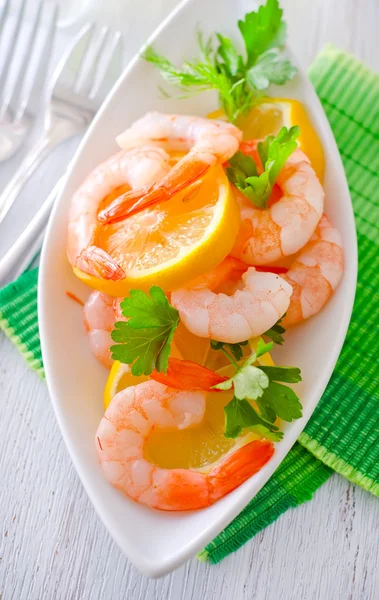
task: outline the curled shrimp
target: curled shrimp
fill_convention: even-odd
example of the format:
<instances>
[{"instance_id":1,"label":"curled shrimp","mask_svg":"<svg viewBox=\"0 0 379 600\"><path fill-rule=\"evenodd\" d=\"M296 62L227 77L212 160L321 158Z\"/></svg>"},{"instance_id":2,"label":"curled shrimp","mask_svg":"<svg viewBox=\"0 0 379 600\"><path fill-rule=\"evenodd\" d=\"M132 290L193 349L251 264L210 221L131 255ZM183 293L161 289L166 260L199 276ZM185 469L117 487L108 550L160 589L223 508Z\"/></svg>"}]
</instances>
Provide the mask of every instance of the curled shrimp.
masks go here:
<instances>
[{"instance_id":1,"label":"curled shrimp","mask_svg":"<svg viewBox=\"0 0 379 600\"><path fill-rule=\"evenodd\" d=\"M256 208L240 191L234 190L240 205L241 217L241 228L232 255L249 264L258 265L270 264L286 256L294 255L310 240L323 213L325 194L308 158L298 147L284 164L276 182L282 193L282 197L266 209ZM258 166L259 158L257 150L257 141L241 143L241 151L252 156Z\"/></svg>"},{"instance_id":2,"label":"curled shrimp","mask_svg":"<svg viewBox=\"0 0 379 600\"><path fill-rule=\"evenodd\" d=\"M111 297L99 291L93 291L90 295L84 306L84 322L87 330L90 347L97 359L106 367L111 367L113 363L111 357L110 346L114 343L111 337L111 332L114 327L114 323L117 321L125 320L120 307L120 299Z\"/></svg>"},{"instance_id":3,"label":"curled shrimp","mask_svg":"<svg viewBox=\"0 0 379 600\"><path fill-rule=\"evenodd\" d=\"M168 199L204 174L216 162L223 163L229 159L237 150L242 137L242 132L230 123L193 116L172 115L150 112L137 121L116 139L122 148L129 148L147 144L155 144L169 152L187 152L187 154L176 163L167 175L149 188L128 192L118 197L99 213L99 220L108 223L115 223L145 208Z\"/></svg>"},{"instance_id":4,"label":"curled shrimp","mask_svg":"<svg viewBox=\"0 0 379 600\"><path fill-rule=\"evenodd\" d=\"M197 290L207 288L213 291L218 291L219 287L228 282L233 283L241 279L242 274L248 269L248 265L240 260L230 256L228 256L212 269L191 280L186 284L185 288L189 290Z\"/></svg>"},{"instance_id":5,"label":"curled shrimp","mask_svg":"<svg viewBox=\"0 0 379 600\"><path fill-rule=\"evenodd\" d=\"M287 313L283 321L284 326L295 324L314 315L320 311L330 298L340 281L343 271L343 253L341 237L338 231L332 227L325 214L321 220L314 235L297 256L287 272L283 277L293 287L293 292Z\"/></svg>"},{"instance_id":6,"label":"curled shrimp","mask_svg":"<svg viewBox=\"0 0 379 600\"><path fill-rule=\"evenodd\" d=\"M170 430L184 429L198 424L202 421L205 411L206 393L197 391L178 391L154 381L148 381L120 391L113 399L99 425L96 436L96 448L104 474L110 483L134 500L154 508L173 511L180 510L191 510L207 507L237 487L260 469L273 456L274 446L270 441L259 440L251 442L226 455L220 463L210 469L209 473L200 472L193 469L163 469L149 462L144 458L144 446L153 429L160 428Z\"/></svg>"},{"instance_id":7,"label":"curled shrimp","mask_svg":"<svg viewBox=\"0 0 379 600\"><path fill-rule=\"evenodd\" d=\"M171 303L179 312L180 318L188 330L199 337L209 338L228 343L237 343L260 335L273 326L286 311L289 305L292 288L290 284L278 275L268 272L257 272L254 267L249 267L242 276L236 290L230 296L223 293L216 293L208 287L201 287L199 283L197 289L182 289L172 292Z\"/></svg>"},{"instance_id":8,"label":"curled shrimp","mask_svg":"<svg viewBox=\"0 0 379 600\"><path fill-rule=\"evenodd\" d=\"M133 189L145 186L149 187L167 173L171 167L169 156L163 149L150 145L145 145L134 149L120 151L94 169L74 195L71 204L69 217L67 253L71 265L80 269L86 273L108 280L119 280L125 278L125 274L123 270L111 256L103 249L97 246L97 235L101 226L98 220L98 212L101 205L108 196L118 190Z\"/></svg>"}]
</instances>

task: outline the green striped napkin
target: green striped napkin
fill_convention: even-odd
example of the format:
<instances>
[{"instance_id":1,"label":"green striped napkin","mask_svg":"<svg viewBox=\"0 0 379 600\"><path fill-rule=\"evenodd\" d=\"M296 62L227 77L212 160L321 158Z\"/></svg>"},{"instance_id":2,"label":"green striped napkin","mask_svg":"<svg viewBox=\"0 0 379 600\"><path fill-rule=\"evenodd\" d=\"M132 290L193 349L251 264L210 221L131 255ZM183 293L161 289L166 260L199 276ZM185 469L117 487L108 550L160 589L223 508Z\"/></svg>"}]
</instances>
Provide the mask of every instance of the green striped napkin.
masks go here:
<instances>
[{"instance_id":1,"label":"green striped napkin","mask_svg":"<svg viewBox=\"0 0 379 600\"><path fill-rule=\"evenodd\" d=\"M319 55L310 70L310 77L318 93L333 130L344 162L355 212L359 250L359 275L355 306L345 344L329 384L312 417L298 441L266 485L233 522L197 556L201 560L216 563L243 544L287 509L310 499L319 486L335 471L379 497L379 384L376 365L379 352L377 325L379 318L378 275L379 217L379 78L352 57L330 46ZM0 327L18 348L31 367L43 377L43 365L39 341L37 315L37 269L25 273L15 282L0 291Z\"/></svg>"}]
</instances>

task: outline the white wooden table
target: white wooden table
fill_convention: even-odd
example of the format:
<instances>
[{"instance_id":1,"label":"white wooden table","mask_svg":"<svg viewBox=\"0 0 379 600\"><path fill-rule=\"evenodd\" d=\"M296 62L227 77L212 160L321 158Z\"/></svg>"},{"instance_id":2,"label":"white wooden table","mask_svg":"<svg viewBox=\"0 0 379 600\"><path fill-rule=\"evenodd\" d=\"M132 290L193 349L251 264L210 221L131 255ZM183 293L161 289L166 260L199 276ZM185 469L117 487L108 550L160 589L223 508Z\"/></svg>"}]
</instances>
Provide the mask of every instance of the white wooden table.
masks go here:
<instances>
[{"instance_id":1,"label":"white wooden table","mask_svg":"<svg viewBox=\"0 0 379 600\"><path fill-rule=\"evenodd\" d=\"M379 564L378 535L379 501L335 474L318 492L312 501L287 513L238 551L216 566L199 563L194 559L172 574L158 581L152 581L140 575L121 553L99 521L74 471L58 430L44 383L25 367L23 360L5 337L0 334L0 527L0 600L199 600L376 600L379 596ZM332 42L352 52L374 69L379 70L378 38L379 0L283 0L289 27L291 43L299 59L307 66L325 42ZM50 187L61 168L62 157L51 159L53 168L38 175L22 196L22 217L19 205L0 232L0 253L4 252ZM0 168L0 184L4 184L19 159Z\"/></svg>"}]
</instances>

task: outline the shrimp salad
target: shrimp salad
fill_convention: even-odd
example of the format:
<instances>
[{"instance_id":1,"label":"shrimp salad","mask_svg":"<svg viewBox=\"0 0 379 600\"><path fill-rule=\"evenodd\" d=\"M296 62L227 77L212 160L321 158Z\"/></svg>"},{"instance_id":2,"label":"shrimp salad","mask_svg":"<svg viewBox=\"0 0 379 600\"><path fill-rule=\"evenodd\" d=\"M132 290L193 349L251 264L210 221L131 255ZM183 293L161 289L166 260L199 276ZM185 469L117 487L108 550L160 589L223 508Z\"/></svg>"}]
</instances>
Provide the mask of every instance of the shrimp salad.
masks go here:
<instances>
[{"instance_id":1,"label":"shrimp salad","mask_svg":"<svg viewBox=\"0 0 379 600\"><path fill-rule=\"evenodd\" d=\"M172 75L174 66L151 47L143 55L170 83L191 94L217 85L220 105L213 114L202 116L148 112L116 137L120 150L93 170L72 197L68 228L67 257L76 276L92 289L84 306L84 321L92 353L109 373L104 395L104 413L93 441L106 480L132 500L165 511L192 510L207 507L243 483L268 463L285 432L285 423L302 417L301 400L295 391L302 374L298 366L274 364L271 354L273 346L286 344L286 329L297 326L322 311L340 282L343 272L343 251L340 234L325 213L325 196L322 183L324 166L321 144L299 100L268 97L269 83L283 84L297 73L273 38L253 53L246 39L253 37L251 13L238 23L247 51L238 58L239 67L231 68L231 41L219 34L216 51L202 41L202 50L208 69L213 69L213 81L199 80L200 59L175 68L177 80ZM283 79L254 78L254 66L264 52L266 63L274 53L276 61L282 61ZM274 33L282 28L283 18L277 0L268 0L261 10L262 26ZM265 24L265 10L272 20Z\"/></svg>"}]
</instances>

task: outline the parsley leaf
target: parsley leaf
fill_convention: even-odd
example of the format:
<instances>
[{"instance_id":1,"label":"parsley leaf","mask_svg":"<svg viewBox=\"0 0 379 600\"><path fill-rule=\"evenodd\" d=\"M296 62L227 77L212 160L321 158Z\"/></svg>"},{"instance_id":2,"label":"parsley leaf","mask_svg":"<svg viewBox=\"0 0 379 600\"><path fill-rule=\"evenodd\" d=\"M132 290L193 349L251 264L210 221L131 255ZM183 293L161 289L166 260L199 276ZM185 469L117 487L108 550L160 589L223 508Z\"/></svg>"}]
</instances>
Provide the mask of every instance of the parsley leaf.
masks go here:
<instances>
[{"instance_id":1,"label":"parsley leaf","mask_svg":"<svg viewBox=\"0 0 379 600\"><path fill-rule=\"evenodd\" d=\"M261 398L257 398L259 399L256 399L256 404L260 412L260 414L264 420L271 423L275 423L276 417L276 413L265 403L261 402Z\"/></svg>"},{"instance_id":2,"label":"parsley leaf","mask_svg":"<svg viewBox=\"0 0 379 600\"><path fill-rule=\"evenodd\" d=\"M246 73L246 79L251 88L254 88L258 90L264 90L268 88L270 84L282 85L287 81L293 78L296 73L296 69L288 59L282 58L281 53L276 49L272 49L265 52L258 58L256 62Z\"/></svg>"},{"instance_id":3,"label":"parsley leaf","mask_svg":"<svg viewBox=\"0 0 379 600\"><path fill-rule=\"evenodd\" d=\"M281 50L286 39L286 28L278 0L267 0L266 4L262 6L255 12L248 13L238 24L245 46L245 54L241 55L231 39L217 32L214 38L204 39L199 31L198 36L200 58L186 61L178 68L166 58L158 53L150 46L144 51L143 58L158 68L167 82L182 91L184 97L206 90L218 90L220 103L229 119L233 122L249 110L265 89L272 83L280 85L295 75L296 69L288 59L283 58Z\"/></svg>"},{"instance_id":4,"label":"parsley leaf","mask_svg":"<svg viewBox=\"0 0 379 600\"><path fill-rule=\"evenodd\" d=\"M281 334L284 334L286 330L285 329L281 324L282 321L285 316L285 313L272 327L263 334L264 335L270 338L275 344L282 345L284 341L283 335Z\"/></svg>"},{"instance_id":5,"label":"parsley leaf","mask_svg":"<svg viewBox=\"0 0 379 600\"><path fill-rule=\"evenodd\" d=\"M277 432L279 428L271 423L267 422L263 419L246 399L240 400L235 397L224 407L225 419L225 437L230 438L235 438L239 436L243 428L253 428L257 426L261 426L272 432Z\"/></svg>"},{"instance_id":6,"label":"parsley leaf","mask_svg":"<svg viewBox=\"0 0 379 600\"><path fill-rule=\"evenodd\" d=\"M289 422L302 416L302 406L295 392L289 387L276 382L270 381L269 386L265 389L260 401L261 403L270 408L280 418Z\"/></svg>"},{"instance_id":7,"label":"parsley leaf","mask_svg":"<svg viewBox=\"0 0 379 600\"><path fill-rule=\"evenodd\" d=\"M242 74L244 70L244 64L242 56L238 54L238 53L230 38L224 36L218 33L215 33L219 43L216 55L216 62L219 69L225 73L228 77L232 78Z\"/></svg>"},{"instance_id":8,"label":"parsley leaf","mask_svg":"<svg viewBox=\"0 0 379 600\"><path fill-rule=\"evenodd\" d=\"M212 350L223 350L224 348L230 351L234 358L238 361L242 360L243 355L243 351L242 347L248 345L248 340L238 343L225 343L214 340L211 340L210 343Z\"/></svg>"},{"instance_id":9,"label":"parsley leaf","mask_svg":"<svg viewBox=\"0 0 379 600\"><path fill-rule=\"evenodd\" d=\"M300 368L294 367L270 366L259 365L259 368L268 376L270 380L283 382L290 383L297 383L302 381L301 372Z\"/></svg>"},{"instance_id":10,"label":"parsley leaf","mask_svg":"<svg viewBox=\"0 0 379 600\"><path fill-rule=\"evenodd\" d=\"M246 178L251 177L258 176L257 167L252 157L248 155L244 155L241 151L237 151L228 161L229 166L226 169L226 173L229 179L236 187L242 191L246 188Z\"/></svg>"},{"instance_id":11,"label":"parsley leaf","mask_svg":"<svg viewBox=\"0 0 379 600\"><path fill-rule=\"evenodd\" d=\"M268 387L269 383L269 377L258 368L249 364L245 364L237 370L235 374L229 379L214 386L218 389L223 390L227 390L234 387L234 393L236 398L242 400L246 398L256 399L263 395L264 389Z\"/></svg>"},{"instance_id":12,"label":"parsley leaf","mask_svg":"<svg viewBox=\"0 0 379 600\"><path fill-rule=\"evenodd\" d=\"M178 311L170 305L162 289L156 285L149 290L150 296L141 290L131 290L130 295L121 302L120 306L125 317L130 317L128 321L115 322L115 328L111 334L112 339L118 344L111 346L112 358L121 362L132 365L131 371L133 375L149 375L155 368L159 372L167 372L168 362L173 336L180 319Z\"/></svg>"},{"instance_id":13,"label":"parsley leaf","mask_svg":"<svg viewBox=\"0 0 379 600\"><path fill-rule=\"evenodd\" d=\"M234 398L224 407L225 417L225 437L237 437L244 428L255 431L257 426L261 428L257 431L274 434L275 442L282 438L282 434L274 424L278 417L289 422L302 416L302 406L295 392L290 387L277 382L298 383L301 379L301 371L296 367L267 366L263 365L253 365L259 357L273 348L273 342L266 344L260 340L256 350L242 365L237 367L236 371L232 377L214 386L215 389L226 390L234 389ZM220 342L213 342L213 348L223 350L224 345ZM257 410L250 404L249 400L254 400Z\"/></svg>"},{"instance_id":14,"label":"parsley leaf","mask_svg":"<svg viewBox=\"0 0 379 600\"><path fill-rule=\"evenodd\" d=\"M252 66L260 55L268 49L276 46L280 47L284 45L286 37L286 26L283 17L283 12L279 5L278 0L267 0L266 5L260 6L257 12L252 12L245 15L244 20L238 21L238 26L244 40L247 56L247 66Z\"/></svg>"},{"instance_id":15,"label":"parsley leaf","mask_svg":"<svg viewBox=\"0 0 379 600\"><path fill-rule=\"evenodd\" d=\"M255 399L263 395L264 389L268 387L269 383L269 377L259 368L251 364L256 362L257 358L272 349L273 343L265 344L260 340L258 344L257 349L241 366L237 368L235 374L228 379L214 386L214 388L225 391L234 387L234 394L236 399L242 400L246 398Z\"/></svg>"},{"instance_id":16,"label":"parsley leaf","mask_svg":"<svg viewBox=\"0 0 379 600\"><path fill-rule=\"evenodd\" d=\"M229 161L230 166L225 170L229 179L245 196L249 198L254 205L260 208L266 208L268 200L270 196L276 180L285 162L297 147L296 140L300 133L299 126L295 126L288 129L283 126L276 137L272 135L266 137L264 141L258 143L258 153L263 166L264 170L260 175L254 172L253 159L249 160L239 150Z\"/></svg>"},{"instance_id":17,"label":"parsley leaf","mask_svg":"<svg viewBox=\"0 0 379 600\"><path fill-rule=\"evenodd\" d=\"M253 426L247 427L248 430L257 434L260 436L272 441L277 442L283 439L283 432L279 431L272 431L265 425L258 424Z\"/></svg>"}]
</instances>

